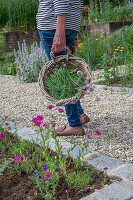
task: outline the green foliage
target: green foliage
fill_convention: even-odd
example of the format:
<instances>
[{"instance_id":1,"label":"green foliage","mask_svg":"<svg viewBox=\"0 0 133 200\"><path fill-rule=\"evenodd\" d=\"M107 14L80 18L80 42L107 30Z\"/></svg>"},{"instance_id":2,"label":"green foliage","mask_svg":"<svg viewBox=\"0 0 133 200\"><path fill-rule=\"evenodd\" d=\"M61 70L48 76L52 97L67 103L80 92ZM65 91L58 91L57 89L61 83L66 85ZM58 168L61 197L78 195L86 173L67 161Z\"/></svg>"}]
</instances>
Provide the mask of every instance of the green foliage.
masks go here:
<instances>
[{"instance_id":1,"label":"green foliage","mask_svg":"<svg viewBox=\"0 0 133 200\"><path fill-rule=\"evenodd\" d=\"M65 178L67 185L76 187L77 188L81 188L88 187L90 184L92 172L86 167L78 168L79 172L77 169L73 172L68 171L67 166L67 162L71 152L78 145L76 144L72 145L71 147L67 148L67 154L63 155L63 147L60 143L60 141L55 133L50 138L50 133L53 129L52 123L48 123L49 127L45 128L42 123L38 128L38 136L36 140L36 143L25 140L21 141L17 139L15 143L9 145L10 141L10 135L3 138L0 142L0 147L3 145L8 143L9 149L5 149L5 155L4 153L5 158L10 156L14 159L11 159L13 167L8 167L13 170L9 172L13 174L16 173L20 176L22 175L23 171L25 171L37 186L43 198L48 199L56 199L55 192L60 183L60 177ZM79 152L78 159L78 163L81 163L81 157L85 155L87 149L88 141L85 146ZM52 155L55 152L50 151L50 142L53 138L57 154ZM5 162L0 166L0 174L1 176L9 163ZM0 123L0 129L6 120L6 116ZM103 183L106 184L105 178ZM39 145L35 144L39 142ZM41 135L41 140L39 139ZM10 151L10 155L9 154Z\"/></svg>"},{"instance_id":2,"label":"green foliage","mask_svg":"<svg viewBox=\"0 0 133 200\"><path fill-rule=\"evenodd\" d=\"M65 179L67 185L72 186L79 188L82 188L86 186L88 187L90 184L91 179L91 175L90 171L86 171L84 172L72 172L68 173L66 178Z\"/></svg>"},{"instance_id":3,"label":"green foliage","mask_svg":"<svg viewBox=\"0 0 133 200\"><path fill-rule=\"evenodd\" d=\"M26 140L24 140L20 142L15 144L14 146L14 144L9 148L9 152L11 152L11 154L16 155L21 155L25 153L27 153L27 156L29 151L29 150L33 149L34 146L33 145L30 141Z\"/></svg>"},{"instance_id":4,"label":"green foliage","mask_svg":"<svg viewBox=\"0 0 133 200\"><path fill-rule=\"evenodd\" d=\"M3 34L1 32L0 35L0 59L3 55L5 44L5 38Z\"/></svg>"},{"instance_id":5,"label":"green foliage","mask_svg":"<svg viewBox=\"0 0 133 200\"><path fill-rule=\"evenodd\" d=\"M104 78L105 79L104 84L109 84L114 82L117 83L121 84L125 86L126 85L132 87L131 81L133 80L132 75L131 63L133 63L133 25L129 25L131 26L126 26L110 34L111 35L99 34L95 35L90 33L89 30L85 30L85 32L80 35L79 45L76 52L76 56L80 57L86 61L92 70L104 68ZM120 78L121 75L118 69L118 65L126 65L126 74ZM98 83L102 84L104 82L102 81Z\"/></svg>"},{"instance_id":6,"label":"green foliage","mask_svg":"<svg viewBox=\"0 0 133 200\"><path fill-rule=\"evenodd\" d=\"M15 57L13 52L8 52L7 54L6 52L0 62L0 74L5 75L16 75L16 68Z\"/></svg>"},{"instance_id":7,"label":"green foliage","mask_svg":"<svg viewBox=\"0 0 133 200\"><path fill-rule=\"evenodd\" d=\"M3 162L1 166L0 164L0 176L4 175L3 174L3 173L7 167L10 162L10 161L5 160L4 164Z\"/></svg>"},{"instance_id":8,"label":"green foliage","mask_svg":"<svg viewBox=\"0 0 133 200\"><path fill-rule=\"evenodd\" d=\"M131 21L131 19L133 11L133 7L129 4L122 6L113 7L112 3L109 2L109 0L106 0L103 4L103 1L99 3L100 2L94 3L93 4L93 0L90 4L90 7L88 15L88 20L87 18L88 24L95 23L111 22L126 21Z\"/></svg>"},{"instance_id":9,"label":"green foliage","mask_svg":"<svg viewBox=\"0 0 133 200\"><path fill-rule=\"evenodd\" d=\"M76 95L78 92L78 88L84 86L85 86L85 79L83 76L83 75L78 76L77 73L77 69L71 66L67 66L63 67L61 63L54 67L57 68L57 71L52 72L50 76L44 81L44 84L48 91L50 95L54 98L58 100L62 99L69 98Z\"/></svg>"},{"instance_id":10,"label":"green foliage","mask_svg":"<svg viewBox=\"0 0 133 200\"><path fill-rule=\"evenodd\" d=\"M12 1L6 0L1 0L0 7L0 23L1 21L0 25L5 25L8 21L8 27L11 29L32 29L36 28L36 15L38 7L38 1L34 0L10 0Z\"/></svg>"},{"instance_id":11,"label":"green foliage","mask_svg":"<svg viewBox=\"0 0 133 200\"><path fill-rule=\"evenodd\" d=\"M126 26L120 29L113 33L108 36L104 34L99 35L99 34L96 35L89 33L89 30L86 30L87 33L83 33L80 37L79 45L76 52L76 55L82 58L90 65L91 69L99 68L98 67L102 64L103 66L107 64L111 66L113 64L124 64L131 60L130 58L132 55L132 50L133 46L132 43L132 39L133 25L129 25L131 26ZM118 48L118 51L114 50ZM123 49L120 48L123 47ZM129 53L130 50L130 55Z\"/></svg>"},{"instance_id":12,"label":"green foliage","mask_svg":"<svg viewBox=\"0 0 133 200\"><path fill-rule=\"evenodd\" d=\"M5 25L7 24L8 20L8 12L7 1L5 0L0 0L0 28L1 28Z\"/></svg>"},{"instance_id":13,"label":"green foliage","mask_svg":"<svg viewBox=\"0 0 133 200\"><path fill-rule=\"evenodd\" d=\"M110 0L110 4L111 2L113 6L118 6L119 4L122 5L126 2L125 1L125 0ZM88 5L93 1L91 0L83 0L84 4L84 5ZM96 0L95 2L99 3L100 2L104 2L104 0ZM128 1L127 0L126 1L127 3Z\"/></svg>"}]
</instances>

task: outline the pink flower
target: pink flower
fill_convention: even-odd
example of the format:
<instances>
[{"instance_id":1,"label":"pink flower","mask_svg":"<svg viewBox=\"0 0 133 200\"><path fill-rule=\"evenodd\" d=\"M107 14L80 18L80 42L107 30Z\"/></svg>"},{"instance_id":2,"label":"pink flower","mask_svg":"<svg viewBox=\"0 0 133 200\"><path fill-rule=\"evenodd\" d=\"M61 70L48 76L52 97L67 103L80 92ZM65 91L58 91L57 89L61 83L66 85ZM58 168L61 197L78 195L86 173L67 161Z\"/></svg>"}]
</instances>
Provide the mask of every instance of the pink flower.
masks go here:
<instances>
[{"instance_id":1,"label":"pink flower","mask_svg":"<svg viewBox=\"0 0 133 200\"><path fill-rule=\"evenodd\" d=\"M8 130L11 130L11 127L8 127Z\"/></svg>"},{"instance_id":2,"label":"pink flower","mask_svg":"<svg viewBox=\"0 0 133 200\"><path fill-rule=\"evenodd\" d=\"M46 122L42 122L42 126L46 128L49 128L49 126Z\"/></svg>"},{"instance_id":3,"label":"pink flower","mask_svg":"<svg viewBox=\"0 0 133 200\"><path fill-rule=\"evenodd\" d=\"M87 138L90 139L91 139L91 137L88 133Z\"/></svg>"},{"instance_id":4,"label":"pink flower","mask_svg":"<svg viewBox=\"0 0 133 200\"><path fill-rule=\"evenodd\" d=\"M96 3L96 1L93 1L93 3Z\"/></svg>"},{"instance_id":5,"label":"pink flower","mask_svg":"<svg viewBox=\"0 0 133 200\"><path fill-rule=\"evenodd\" d=\"M20 156L16 156L14 160L16 162L23 160L22 159L22 157Z\"/></svg>"},{"instance_id":6,"label":"pink flower","mask_svg":"<svg viewBox=\"0 0 133 200\"><path fill-rule=\"evenodd\" d=\"M56 122L51 122L53 128L54 126L55 128Z\"/></svg>"},{"instance_id":7,"label":"pink flower","mask_svg":"<svg viewBox=\"0 0 133 200\"><path fill-rule=\"evenodd\" d=\"M5 134L1 133L0 134L0 141Z\"/></svg>"},{"instance_id":8,"label":"pink flower","mask_svg":"<svg viewBox=\"0 0 133 200\"><path fill-rule=\"evenodd\" d=\"M58 108L58 111L61 113L65 111L61 108Z\"/></svg>"},{"instance_id":9,"label":"pink flower","mask_svg":"<svg viewBox=\"0 0 133 200\"><path fill-rule=\"evenodd\" d=\"M5 116L5 118L8 118L8 116Z\"/></svg>"},{"instance_id":10,"label":"pink flower","mask_svg":"<svg viewBox=\"0 0 133 200\"><path fill-rule=\"evenodd\" d=\"M37 116L37 120L42 121L43 120L43 116Z\"/></svg>"},{"instance_id":11,"label":"pink flower","mask_svg":"<svg viewBox=\"0 0 133 200\"><path fill-rule=\"evenodd\" d=\"M102 135L100 131L99 130L95 130L95 131L98 135Z\"/></svg>"},{"instance_id":12,"label":"pink flower","mask_svg":"<svg viewBox=\"0 0 133 200\"><path fill-rule=\"evenodd\" d=\"M35 126L40 127L40 126L42 122L43 117L41 116L37 116L37 117L32 119L32 122Z\"/></svg>"},{"instance_id":13,"label":"pink flower","mask_svg":"<svg viewBox=\"0 0 133 200\"><path fill-rule=\"evenodd\" d=\"M11 125L9 123L5 123L6 126Z\"/></svg>"},{"instance_id":14,"label":"pink flower","mask_svg":"<svg viewBox=\"0 0 133 200\"><path fill-rule=\"evenodd\" d=\"M51 109L55 107L54 105L49 105L48 104L47 109Z\"/></svg>"},{"instance_id":15,"label":"pink flower","mask_svg":"<svg viewBox=\"0 0 133 200\"><path fill-rule=\"evenodd\" d=\"M45 180L48 179L50 180L52 177L52 176L51 172L45 172L44 178Z\"/></svg>"}]
</instances>

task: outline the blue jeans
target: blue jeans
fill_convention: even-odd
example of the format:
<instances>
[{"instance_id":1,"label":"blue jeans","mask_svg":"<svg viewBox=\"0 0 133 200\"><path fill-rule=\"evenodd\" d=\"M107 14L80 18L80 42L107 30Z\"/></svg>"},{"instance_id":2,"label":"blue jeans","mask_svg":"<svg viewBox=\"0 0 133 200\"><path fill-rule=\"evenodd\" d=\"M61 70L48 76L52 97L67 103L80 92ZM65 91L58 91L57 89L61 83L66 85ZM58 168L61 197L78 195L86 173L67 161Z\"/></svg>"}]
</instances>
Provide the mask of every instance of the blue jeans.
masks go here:
<instances>
[{"instance_id":1,"label":"blue jeans","mask_svg":"<svg viewBox=\"0 0 133 200\"><path fill-rule=\"evenodd\" d=\"M73 104L69 104L65 105L65 108L69 124L72 127L76 127L81 125L82 124L80 120L80 115L84 113L82 108L80 104L80 102L78 99L77 103ZM55 30L50 30L46 31L42 30L38 30L40 36L41 42L44 48L46 53L49 60L51 60L51 56L50 55L53 42L53 39L55 34ZM74 41L76 36L77 36L77 31L67 29L66 32L66 44L70 49ZM67 53L65 51L61 51L63 52L55 53L55 56L63 55Z\"/></svg>"}]
</instances>

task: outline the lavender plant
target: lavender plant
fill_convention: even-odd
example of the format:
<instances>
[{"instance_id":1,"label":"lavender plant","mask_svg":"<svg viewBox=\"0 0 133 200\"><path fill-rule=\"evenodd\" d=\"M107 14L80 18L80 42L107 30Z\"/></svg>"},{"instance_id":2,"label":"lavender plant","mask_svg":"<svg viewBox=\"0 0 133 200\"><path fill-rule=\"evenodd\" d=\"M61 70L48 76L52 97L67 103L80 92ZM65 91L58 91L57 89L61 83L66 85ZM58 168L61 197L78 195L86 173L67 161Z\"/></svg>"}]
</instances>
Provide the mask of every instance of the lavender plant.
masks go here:
<instances>
[{"instance_id":1,"label":"lavender plant","mask_svg":"<svg viewBox=\"0 0 133 200\"><path fill-rule=\"evenodd\" d=\"M38 79L39 73L41 69L45 64L47 62L47 58L43 48L40 42L40 46L38 46L37 42L32 44L30 49L30 51L26 45L25 41L24 39L21 47L19 40L18 43L18 47L19 49L17 53L14 49L15 60L17 65L17 77L20 82L36 82Z\"/></svg>"}]
</instances>

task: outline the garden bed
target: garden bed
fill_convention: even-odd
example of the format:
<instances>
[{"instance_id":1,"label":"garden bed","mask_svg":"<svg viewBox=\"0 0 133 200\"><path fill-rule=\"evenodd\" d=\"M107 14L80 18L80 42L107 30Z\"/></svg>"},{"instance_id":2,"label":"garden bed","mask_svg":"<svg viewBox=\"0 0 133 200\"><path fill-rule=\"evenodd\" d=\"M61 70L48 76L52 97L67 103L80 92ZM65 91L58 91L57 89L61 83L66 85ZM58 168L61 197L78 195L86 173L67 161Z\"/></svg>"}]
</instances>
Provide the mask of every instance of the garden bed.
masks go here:
<instances>
[{"instance_id":1,"label":"garden bed","mask_svg":"<svg viewBox=\"0 0 133 200\"><path fill-rule=\"evenodd\" d=\"M21 163L25 161L24 158L28 157L27 164L34 155L36 147L40 147L40 146L33 144L32 148L29 148L30 144L23 141L19 141L17 137L7 131L1 140L1 147L3 150L5 146L5 151L1 150L2 154L1 158L0 165L4 162L5 159L10 162L5 169L2 176L0 176L0 194L1 192L0 200L8 200L15 199L13 200L29 199L40 200L45 199L40 194L39 189L35 183L37 177L35 171L38 166L45 163L45 158L39 156L34 162L34 167L30 165L28 174ZM63 171L59 169L59 180L55 191L52 197L47 199L65 200L69 199L78 200L83 197L94 192L94 191L98 190L104 186L112 183L111 178L107 177L105 173L97 171L94 169L83 166L79 168L75 168L75 165L72 158L68 157L66 165L67 171L67 176L70 172L74 173L81 174L85 177L88 172L90 173L90 180L89 184L83 185L81 188L81 185L78 185L78 180L75 185L67 184L66 179L66 175L64 175ZM18 170L21 174L18 175L17 171L15 171L14 167L15 163L13 160L15 153L19 151L22 157L22 161L16 162L18 165ZM53 158L58 157L55 152L49 150L50 154L50 159ZM10 151L14 149L14 145L16 148L14 153ZM25 146L24 148L24 144L29 144L29 146ZM45 170L44 171L45 174Z\"/></svg>"},{"instance_id":2,"label":"garden bed","mask_svg":"<svg viewBox=\"0 0 133 200\"><path fill-rule=\"evenodd\" d=\"M122 77L118 77L115 79L111 79L107 81L108 80L105 81L103 80L95 82L95 84L102 85L112 86L117 87L126 87L133 88L133 86L132 77L124 76Z\"/></svg>"}]
</instances>

